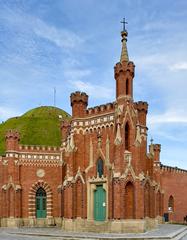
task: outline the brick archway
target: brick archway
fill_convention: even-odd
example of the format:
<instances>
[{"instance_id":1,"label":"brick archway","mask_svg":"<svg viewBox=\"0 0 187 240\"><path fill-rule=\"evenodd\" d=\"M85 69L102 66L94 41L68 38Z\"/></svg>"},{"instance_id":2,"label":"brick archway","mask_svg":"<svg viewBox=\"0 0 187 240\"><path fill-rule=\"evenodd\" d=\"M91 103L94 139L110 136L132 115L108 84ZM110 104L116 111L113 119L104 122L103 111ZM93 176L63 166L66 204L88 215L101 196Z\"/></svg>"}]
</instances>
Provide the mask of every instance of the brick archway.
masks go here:
<instances>
[{"instance_id":1,"label":"brick archway","mask_svg":"<svg viewBox=\"0 0 187 240\"><path fill-rule=\"evenodd\" d=\"M28 205L29 217L31 218L35 218L36 216L36 193L39 188L43 188L45 190L47 199L46 206L47 204L47 218L53 217L52 216L53 205L52 198L52 191L50 187L47 183L42 181L39 181L37 182L31 186L29 193Z\"/></svg>"}]
</instances>

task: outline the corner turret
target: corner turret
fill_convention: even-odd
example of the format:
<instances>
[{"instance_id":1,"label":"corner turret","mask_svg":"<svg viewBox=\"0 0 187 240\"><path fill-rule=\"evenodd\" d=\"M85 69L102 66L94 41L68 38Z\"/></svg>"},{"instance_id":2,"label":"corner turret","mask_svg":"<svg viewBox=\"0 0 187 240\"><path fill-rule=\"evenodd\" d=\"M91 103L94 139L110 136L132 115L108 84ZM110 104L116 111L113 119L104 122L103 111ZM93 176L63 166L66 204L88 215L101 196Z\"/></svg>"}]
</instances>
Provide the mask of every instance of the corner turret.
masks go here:
<instances>
[{"instance_id":1,"label":"corner turret","mask_svg":"<svg viewBox=\"0 0 187 240\"><path fill-rule=\"evenodd\" d=\"M154 161L156 162L160 162L160 156L161 148L161 144L153 144L154 157Z\"/></svg>"},{"instance_id":2,"label":"corner turret","mask_svg":"<svg viewBox=\"0 0 187 240\"><path fill-rule=\"evenodd\" d=\"M88 95L86 93L77 91L74 93L72 93L70 97L72 109L72 117L75 118L81 118L85 116L86 111L88 103Z\"/></svg>"},{"instance_id":3,"label":"corner turret","mask_svg":"<svg viewBox=\"0 0 187 240\"><path fill-rule=\"evenodd\" d=\"M14 130L10 130L8 131L7 132L5 137L6 141L6 152L13 151L17 151L19 147L20 136L18 132Z\"/></svg>"},{"instance_id":4,"label":"corner turret","mask_svg":"<svg viewBox=\"0 0 187 240\"><path fill-rule=\"evenodd\" d=\"M160 156L161 148L161 144L153 144L152 141L153 143L153 139L151 139L151 143L149 146L149 152L152 154L154 162L155 162L159 163L160 161Z\"/></svg>"},{"instance_id":5,"label":"corner turret","mask_svg":"<svg viewBox=\"0 0 187 240\"><path fill-rule=\"evenodd\" d=\"M148 109L148 104L147 102L139 101L135 103L134 104L135 108L138 112L138 119L140 123L142 126L146 126L146 120Z\"/></svg>"}]
</instances>

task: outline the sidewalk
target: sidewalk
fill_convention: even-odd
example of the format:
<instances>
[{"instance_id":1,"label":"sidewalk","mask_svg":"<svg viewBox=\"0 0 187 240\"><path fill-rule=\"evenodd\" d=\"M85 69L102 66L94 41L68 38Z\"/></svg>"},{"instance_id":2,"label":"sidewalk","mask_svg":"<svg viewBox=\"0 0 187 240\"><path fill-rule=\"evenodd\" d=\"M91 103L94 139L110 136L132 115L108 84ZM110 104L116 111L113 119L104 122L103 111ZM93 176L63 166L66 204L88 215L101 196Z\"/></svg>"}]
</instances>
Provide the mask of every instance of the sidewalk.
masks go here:
<instances>
[{"instance_id":1,"label":"sidewalk","mask_svg":"<svg viewBox=\"0 0 187 240\"><path fill-rule=\"evenodd\" d=\"M12 229L0 228L0 237L3 232L14 238L11 239L14 239L19 236L24 236L24 237L28 236L29 240L32 235L32 239L35 239L35 237L41 237L41 238L45 237L45 239L59 239L78 240L82 239L99 240L106 240L111 239L120 240L125 239L129 240L140 239L138 240L149 239L156 240L160 239L169 240L173 239L178 240L182 238L182 237L186 235L187 237L187 226L181 225L168 224L159 225L159 228L156 229L145 233L135 234L127 233L129 234L121 234L105 233L101 234L93 233L85 233L65 232L61 229L57 228L26 228Z\"/></svg>"}]
</instances>

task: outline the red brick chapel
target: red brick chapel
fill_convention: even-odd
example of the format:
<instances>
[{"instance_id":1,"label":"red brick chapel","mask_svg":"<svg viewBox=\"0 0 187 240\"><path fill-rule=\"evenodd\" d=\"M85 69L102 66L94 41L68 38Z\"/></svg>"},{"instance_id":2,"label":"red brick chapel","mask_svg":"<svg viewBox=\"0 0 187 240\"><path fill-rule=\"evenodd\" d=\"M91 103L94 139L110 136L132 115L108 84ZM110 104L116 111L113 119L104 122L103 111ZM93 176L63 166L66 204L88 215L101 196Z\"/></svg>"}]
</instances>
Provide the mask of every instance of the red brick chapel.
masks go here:
<instances>
[{"instance_id":1,"label":"red brick chapel","mask_svg":"<svg viewBox=\"0 0 187 240\"><path fill-rule=\"evenodd\" d=\"M187 214L187 192L187 171L163 165L160 161L161 145L152 143L147 147L147 138L148 130L146 121L148 109L148 103L143 101L133 102L133 89L135 70L135 64L129 60L126 43L128 32L124 29L121 33L122 41L122 47L120 60L114 67L114 75L116 87L116 96L114 102L90 108L87 108L88 102L88 95L83 92L75 92L71 94L70 99L72 110L72 118L68 121L63 121L61 126L62 138L62 143L60 147L48 146L35 146L23 145L19 143L20 137L19 132L11 130L6 133L6 156L0 156L0 226L44 226L57 225L68 231L126 232L143 232L154 227L163 220L177 222L182 222Z\"/></svg>"}]
</instances>

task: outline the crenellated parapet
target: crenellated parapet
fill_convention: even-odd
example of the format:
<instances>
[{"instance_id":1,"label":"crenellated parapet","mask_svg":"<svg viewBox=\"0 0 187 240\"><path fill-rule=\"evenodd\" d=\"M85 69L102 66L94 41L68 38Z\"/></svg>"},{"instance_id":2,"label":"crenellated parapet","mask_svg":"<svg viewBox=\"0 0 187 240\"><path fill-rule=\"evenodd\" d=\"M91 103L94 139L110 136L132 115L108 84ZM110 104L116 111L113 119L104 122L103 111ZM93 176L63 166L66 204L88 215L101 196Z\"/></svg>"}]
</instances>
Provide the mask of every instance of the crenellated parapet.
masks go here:
<instances>
[{"instance_id":1,"label":"crenellated parapet","mask_svg":"<svg viewBox=\"0 0 187 240\"><path fill-rule=\"evenodd\" d=\"M160 154L161 150L161 144L153 144L153 148L154 152L159 152Z\"/></svg>"},{"instance_id":2,"label":"crenellated parapet","mask_svg":"<svg viewBox=\"0 0 187 240\"><path fill-rule=\"evenodd\" d=\"M176 167L167 166L167 165L160 164L160 169L165 172L178 173L180 173L187 174L187 170Z\"/></svg>"},{"instance_id":3,"label":"crenellated parapet","mask_svg":"<svg viewBox=\"0 0 187 240\"><path fill-rule=\"evenodd\" d=\"M84 117L88 103L88 95L86 93L78 91L75 92L70 95L70 99L72 108L72 117L75 118L79 118Z\"/></svg>"},{"instance_id":4,"label":"crenellated parapet","mask_svg":"<svg viewBox=\"0 0 187 240\"><path fill-rule=\"evenodd\" d=\"M17 151L19 147L20 136L18 132L19 131L14 130L11 130L7 131L7 132L5 136L6 142L6 151Z\"/></svg>"},{"instance_id":5,"label":"crenellated parapet","mask_svg":"<svg viewBox=\"0 0 187 240\"><path fill-rule=\"evenodd\" d=\"M55 146L51 146L35 145L19 145L19 148L18 148L20 152L31 152L50 153L57 152L57 154L60 150L60 147Z\"/></svg>"},{"instance_id":6,"label":"crenellated parapet","mask_svg":"<svg viewBox=\"0 0 187 240\"><path fill-rule=\"evenodd\" d=\"M148 110L148 104L147 102L139 101L137 102L135 102L134 105L135 109L138 111L138 115L139 121L141 125L146 126L146 118Z\"/></svg>"},{"instance_id":7,"label":"crenellated parapet","mask_svg":"<svg viewBox=\"0 0 187 240\"><path fill-rule=\"evenodd\" d=\"M94 108L88 108L86 111L87 116L97 115L101 115L106 113L114 111L115 106L114 103L108 103L106 104L105 104L93 107Z\"/></svg>"},{"instance_id":8,"label":"crenellated parapet","mask_svg":"<svg viewBox=\"0 0 187 240\"><path fill-rule=\"evenodd\" d=\"M13 139L18 140L16 139L20 140L20 136L18 131L10 129L10 130L7 131L6 135L6 139Z\"/></svg>"},{"instance_id":9,"label":"crenellated parapet","mask_svg":"<svg viewBox=\"0 0 187 240\"><path fill-rule=\"evenodd\" d=\"M133 62L131 61L127 62L123 61L122 63L120 62L116 63L116 64L114 68L115 80L117 76L118 77L120 74L121 73L123 72L124 73L128 72L130 76L134 77L135 70L135 66Z\"/></svg>"},{"instance_id":10,"label":"crenellated parapet","mask_svg":"<svg viewBox=\"0 0 187 240\"><path fill-rule=\"evenodd\" d=\"M144 111L147 115L148 107L148 103L147 102L139 101L134 103L135 108L139 111Z\"/></svg>"},{"instance_id":11,"label":"crenellated parapet","mask_svg":"<svg viewBox=\"0 0 187 240\"><path fill-rule=\"evenodd\" d=\"M88 102L88 95L84 92L77 91L73 93L72 93L70 97L71 99L71 105L72 107L74 103L77 102L77 103L82 102L87 106Z\"/></svg>"}]
</instances>

